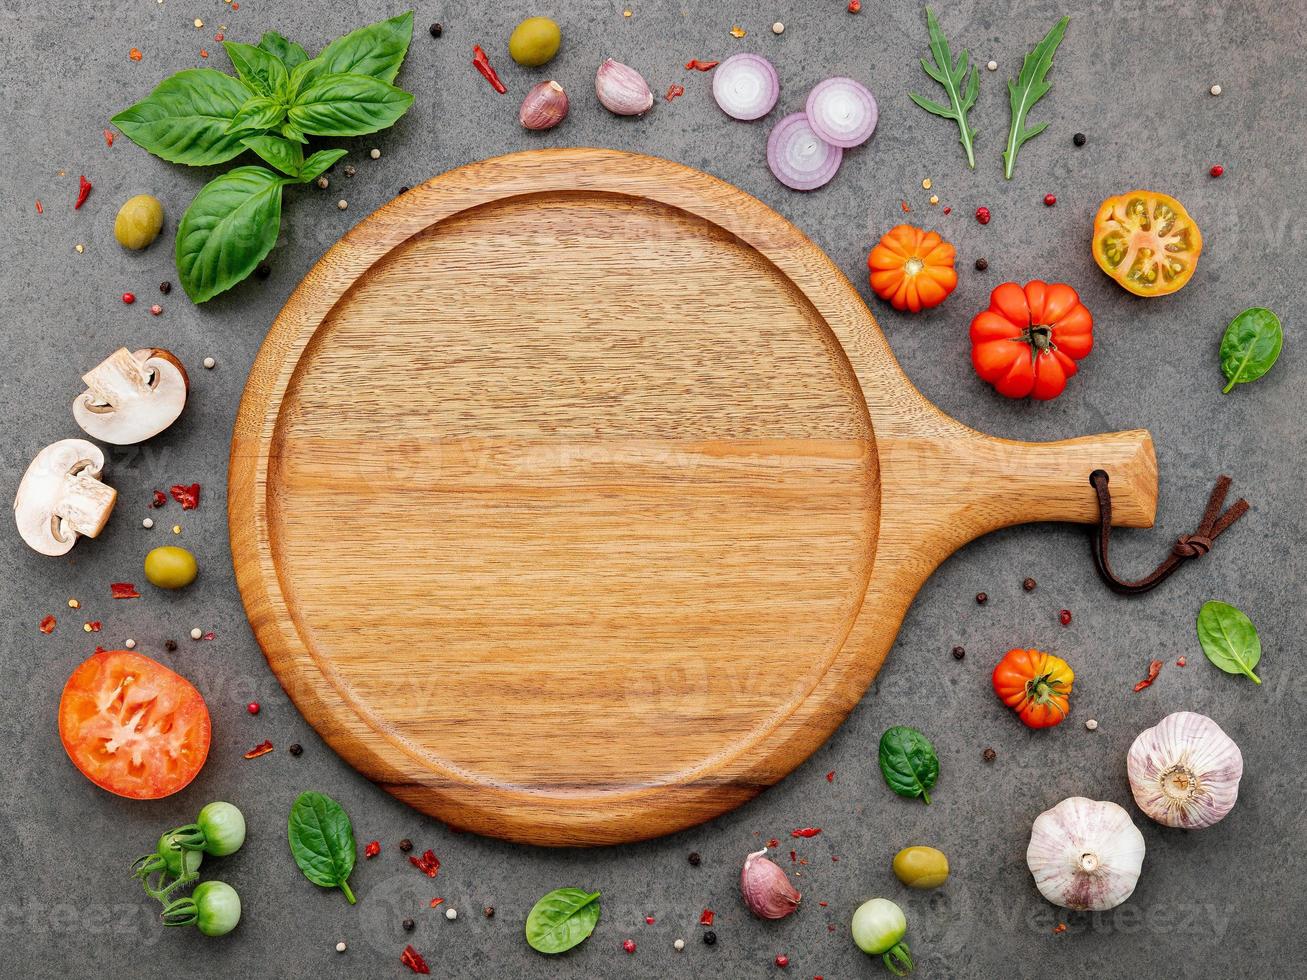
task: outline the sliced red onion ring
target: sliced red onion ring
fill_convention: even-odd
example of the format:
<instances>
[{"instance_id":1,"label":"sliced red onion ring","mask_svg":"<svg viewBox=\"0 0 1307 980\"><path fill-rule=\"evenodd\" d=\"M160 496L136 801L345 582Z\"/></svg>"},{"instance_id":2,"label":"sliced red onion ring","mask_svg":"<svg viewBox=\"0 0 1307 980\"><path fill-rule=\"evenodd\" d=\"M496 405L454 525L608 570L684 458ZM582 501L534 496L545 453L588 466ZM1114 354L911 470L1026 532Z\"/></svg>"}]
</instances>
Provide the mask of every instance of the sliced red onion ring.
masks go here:
<instances>
[{"instance_id":1,"label":"sliced red onion ring","mask_svg":"<svg viewBox=\"0 0 1307 980\"><path fill-rule=\"evenodd\" d=\"M713 95L720 108L728 115L739 120L754 120L766 115L776 104L780 90L777 72L768 60L755 54L739 53L730 57L716 67L713 78Z\"/></svg>"},{"instance_id":2,"label":"sliced red onion ring","mask_svg":"<svg viewBox=\"0 0 1307 980\"><path fill-rule=\"evenodd\" d=\"M812 129L824 141L838 147L849 148L860 145L872 135L878 120L878 108L874 96L866 87L852 78L844 77L831 77L817 84L809 94L805 109Z\"/></svg>"},{"instance_id":3,"label":"sliced red onion ring","mask_svg":"<svg viewBox=\"0 0 1307 980\"><path fill-rule=\"evenodd\" d=\"M769 167L780 182L793 189L804 191L813 190L826 184L838 170L842 157L843 149L825 142L813 130L805 113L800 112L784 117L772 130L768 140L767 153Z\"/></svg>"}]
</instances>

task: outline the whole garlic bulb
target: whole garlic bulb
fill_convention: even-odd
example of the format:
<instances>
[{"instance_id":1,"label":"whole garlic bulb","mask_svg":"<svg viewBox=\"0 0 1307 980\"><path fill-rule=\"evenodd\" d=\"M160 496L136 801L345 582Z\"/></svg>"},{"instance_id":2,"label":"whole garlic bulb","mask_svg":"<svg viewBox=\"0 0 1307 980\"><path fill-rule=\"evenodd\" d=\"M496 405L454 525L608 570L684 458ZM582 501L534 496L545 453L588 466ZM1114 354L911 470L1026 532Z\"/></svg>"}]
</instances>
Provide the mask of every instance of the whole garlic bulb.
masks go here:
<instances>
[{"instance_id":1,"label":"whole garlic bulb","mask_svg":"<svg viewBox=\"0 0 1307 980\"><path fill-rule=\"evenodd\" d=\"M1213 825L1225 817L1235 804L1243 768L1242 755L1236 743L1210 718L1194 712L1176 712L1167 716L1156 726L1143 732L1137 737L1128 754L1127 767L1132 793L1139 808L1153 820L1166 826L1199 829Z\"/></svg>"},{"instance_id":2,"label":"whole garlic bulb","mask_svg":"<svg viewBox=\"0 0 1307 980\"><path fill-rule=\"evenodd\" d=\"M1124 808L1113 802L1071 797L1039 815L1034 822L1027 852L1027 862L1041 895L1054 904L1068 909L1101 911L1116 907L1130 897L1138 880L1145 852L1145 841Z\"/></svg>"}]
</instances>

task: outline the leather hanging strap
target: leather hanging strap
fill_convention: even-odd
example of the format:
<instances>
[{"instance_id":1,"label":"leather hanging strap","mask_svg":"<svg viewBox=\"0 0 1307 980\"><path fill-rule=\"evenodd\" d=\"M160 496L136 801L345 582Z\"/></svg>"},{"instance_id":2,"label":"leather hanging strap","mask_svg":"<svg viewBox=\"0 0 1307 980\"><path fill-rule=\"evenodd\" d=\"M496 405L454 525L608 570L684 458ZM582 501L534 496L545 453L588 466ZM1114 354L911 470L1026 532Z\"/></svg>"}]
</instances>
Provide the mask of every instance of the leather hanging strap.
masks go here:
<instances>
[{"instance_id":1,"label":"leather hanging strap","mask_svg":"<svg viewBox=\"0 0 1307 980\"><path fill-rule=\"evenodd\" d=\"M1239 498L1227 510L1222 509L1231 481L1227 475L1220 476L1213 489L1201 521L1194 532L1180 537L1167 557L1147 577L1134 581L1124 581L1113 572L1108 558L1112 513L1108 474L1100 469L1092 472L1089 481L1097 496L1099 507L1099 523L1092 536L1092 551L1099 575L1114 592L1124 595L1138 595L1148 592L1166 579L1188 559L1200 557L1210 551L1216 539L1246 513L1249 507L1246 500Z\"/></svg>"}]
</instances>

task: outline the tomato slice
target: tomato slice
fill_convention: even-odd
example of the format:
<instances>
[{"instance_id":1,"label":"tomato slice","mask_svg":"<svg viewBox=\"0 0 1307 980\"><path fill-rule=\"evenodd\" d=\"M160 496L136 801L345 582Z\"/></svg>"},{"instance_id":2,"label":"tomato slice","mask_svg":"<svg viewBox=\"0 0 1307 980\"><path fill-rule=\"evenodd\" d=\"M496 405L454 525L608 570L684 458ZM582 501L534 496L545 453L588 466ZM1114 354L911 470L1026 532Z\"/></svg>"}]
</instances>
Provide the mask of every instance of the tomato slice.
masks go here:
<instances>
[{"instance_id":1,"label":"tomato slice","mask_svg":"<svg viewBox=\"0 0 1307 980\"><path fill-rule=\"evenodd\" d=\"M1162 193L1138 190L1107 199L1100 207L1094 223L1093 254L1100 268L1130 293L1145 297L1171 294L1183 287L1192 276L1202 249L1202 238L1197 225L1178 201Z\"/></svg>"},{"instance_id":2,"label":"tomato slice","mask_svg":"<svg viewBox=\"0 0 1307 980\"><path fill-rule=\"evenodd\" d=\"M201 694L188 680L149 658L126 650L97 652L76 668L65 685L58 712L61 741L72 762L92 783L118 795L135 799L157 799L176 793L190 783L206 761L211 739L210 715Z\"/></svg>"}]
</instances>

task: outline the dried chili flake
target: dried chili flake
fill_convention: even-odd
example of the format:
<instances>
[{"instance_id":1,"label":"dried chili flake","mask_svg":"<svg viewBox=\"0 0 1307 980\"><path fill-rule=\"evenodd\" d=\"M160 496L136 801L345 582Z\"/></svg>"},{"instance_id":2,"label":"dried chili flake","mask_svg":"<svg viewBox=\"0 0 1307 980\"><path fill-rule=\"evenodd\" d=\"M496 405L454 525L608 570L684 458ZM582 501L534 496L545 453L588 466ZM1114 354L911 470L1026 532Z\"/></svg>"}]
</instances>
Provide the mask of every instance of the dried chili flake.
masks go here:
<instances>
[{"instance_id":1,"label":"dried chili flake","mask_svg":"<svg viewBox=\"0 0 1307 980\"><path fill-rule=\"evenodd\" d=\"M47 615L40 621L39 628L42 633L48 635L52 633L56 627L57 621L53 615Z\"/></svg>"},{"instance_id":2,"label":"dried chili flake","mask_svg":"<svg viewBox=\"0 0 1307 980\"><path fill-rule=\"evenodd\" d=\"M93 653L97 655L108 652L103 646L97 645L94 649Z\"/></svg>"},{"instance_id":3,"label":"dried chili flake","mask_svg":"<svg viewBox=\"0 0 1307 980\"><path fill-rule=\"evenodd\" d=\"M107 147L111 148L114 144L115 136L114 132L106 128L103 131L103 136Z\"/></svg>"},{"instance_id":4,"label":"dried chili flake","mask_svg":"<svg viewBox=\"0 0 1307 980\"><path fill-rule=\"evenodd\" d=\"M1187 664L1186 657L1182 656L1176 660L1176 666L1184 668Z\"/></svg>"},{"instance_id":5,"label":"dried chili flake","mask_svg":"<svg viewBox=\"0 0 1307 980\"><path fill-rule=\"evenodd\" d=\"M84 624L84 631L89 633L94 632L100 632L103 624L99 621L90 621Z\"/></svg>"},{"instance_id":6,"label":"dried chili flake","mask_svg":"<svg viewBox=\"0 0 1307 980\"><path fill-rule=\"evenodd\" d=\"M113 599L124 599L139 598L140 595L133 583L119 582L121 583L111 583L111 595Z\"/></svg>"},{"instance_id":7,"label":"dried chili flake","mask_svg":"<svg viewBox=\"0 0 1307 980\"><path fill-rule=\"evenodd\" d=\"M245 759L253 759L272 752L274 747L270 740L266 740L243 754Z\"/></svg>"},{"instance_id":8,"label":"dried chili flake","mask_svg":"<svg viewBox=\"0 0 1307 980\"><path fill-rule=\"evenodd\" d=\"M703 926L712 926L714 922L715 913L712 909L706 908L703 910L698 923Z\"/></svg>"},{"instance_id":9,"label":"dried chili flake","mask_svg":"<svg viewBox=\"0 0 1307 980\"><path fill-rule=\"evenodd\" d=\"M792 863L797 863L797 851L791 849L790 854L790 859Z\"/></svg>"},{"instance_id":10,"label":"dried chili flake","mask_svg":"<svg viewBox=\"0 0 1307 980\"><path fill-rule=\"evenodd\" d=\"M401 963L407 967L413 972L419 974L430 974L429 967L421 955L410 944L405 947L401 955Z\"/></svg>"},{"instance_id":11,"label":"dried chili flake","mask_svg":"<svg viewBox=\"0 0 1307 980\"><path fill-rule=\"evenodd\" d=\"M829 903L826 901L819 901L818 903L820 907L824 908L828 907Z\"/></svg>"},{"instance_id":12,"label":"dried chili flake","mask_svg":"<svg viewBox=\"0 0 1307 980\"><path fill-rule=\"evenodd\" d=\"M829 783L833 783L836 775L836 770L831 770L826 775L826 779Z\"/></svg>"},{"instance_id":13,"label":"dried chili flake","mask_svg":"<svg viewBox=\"0 0 1307 980\"><path fill-rule=\"evenodd\" d=\"M679 97L685 93L685 88L679 84L673 83L668 88L665 96L665 100L670 102Z\"/></svg>"},{"instance_id":14,"label":"dried chili flake","mask_svg":"<svg viewBox=\"0 0 1307 980\"><path fill-rule=\"evenodd\" d=\"M433 878L437 876L440 866L439 860L431 849L427 849L420 857L415 857L410 855L409 860L413 865L429 877Z\"/></svg>"},{"instance_id":15,"label":"dried chili flake","mask_svg":"<svg viewBox=\"0 0 1307 980\"><path fill-rule=\"evenodd\" d=\"M473 46L473 65L486 79L498 93L502 94L506 92L505 86L491 65L485 52L478 44Z\"/></svg>"},{"instance_id":16,"label":"dried chili flake","mask_svg":"<svg viewBox=\"0 0 1307 980\"><path fill-rule=\"evenodd\" d=\"M771 849L777 849L780 845L780 841L775 838L770 838L767 843L767 847Z\"/></svg>"},{"instance_id":17,"label":"dried chili flake","mask_svg":"<svg viewBox=\"0 0 1307 980\"><path fill-rule=\"evenodd\" d=\"M364 853L365 859L370 859L378 855L381 850L381 846L378 840L373 840L365 845Z\"/></svg>"},{"instance_id":18,"label":"dried chili flake","mask_svg":"<svg viewBox=\"0 0 1307 980\"><path fill-rule=\"evenodd\" d=\"M198 507L201 486L196 483L189 485L174 485L170 487L170 492L173 498L181 505L183 510L192 510Z\"/></svg>"},{"instance_id":19,"label":"dried chili flake","mask_svg":"<svg viewBox=\"0 0 1307 980\"><path fill-rule=\"evenodd\" d=\"M711 70L721 63L718 61L702 61L696 58L693 58L683 66L688 70L696 70L702 72L706 72Z\"/></svg>"},{"instance_id":20,"label":"dried chili flake","mask_svg":"<svg viewBox=\"0 0 1307 980\"><path fill-rule=\"evenodd\" d=\"M35 205L36 213L39 215L43 214L43 207L42 203L39 199L35 199Z\"/></svg>"},{"instance_id":21,"label":"dried chili flake","mask_svg":"<svg viewBox=\"0 0 1307 980\"><path fill-rule=\"evenodd\" d=\"M429 905L430 908L435 908L443 904L444 900L442 897L431 898Z\"/></svg>"},{"instance_id":22,"label":"dried chili flake","mask_svg":"<svg viewBox=\"0 0 1307 980\"><path fill-rule=\"evenodd\" d=\"M734 37L738 39L745 37L747 33L745 30L738 25L733 25L729 32Z\"/></svg>"},{"instance_id":23,"label":"dried chili flake","mask_svg":"<svg viewBox=\"0 0 1307 980\"><path fill-rule=\"evenodd\" d=\"M1054 935L1059 935L1067 931L1067 923L1059 923L1052 931Z\"/></svg>"},{"instance_id":24,"label":"dried chili flake","mask_svg":"<svg viewBox=\"0 0 1307 980\"><path fill-rule=\"evenodd\" d=\"M218 43L222 43L225 39L225 34L221 32L214 34L214 40Z\"/></svg>"},{"instance_id":25,"label":"dried chili flake","mask_svg":"<svg viewBox=\"0 0 1307 980\"><path fill-rule=\"evenodd\" d=\"M946 215L950 214L952 209L950 205L943 208L943 214Z\"/></svg>"},{"instance_id":26,"label":"dried chili flake","mask_svg":"<svg viewBox=\"0 0 1307 980\"><path fill-rule=\"evenodd\" d=\"M200 57L206 59L209 57L209 53L206 49L202 48L199 53Z\"/></svg>"},{"instance_id":27,"label":"dried chili flake","mask_svg":"<svg viewBox=\"0 0 1307 980\"><path fill-rule=\"evenodd\" d=\"M216 633L213 631L209 631L201 635L201 640L210 641L216 639Z\"/></svg>"},{"instance_id":28,"label":"dried chili flake","mask_svg":"<svg viewBox=\"0 0 1307 980\"><path fill-rule=\"evenodd\" d=\"M141 62L143 55L140 49L134 47L129 50L129 59L134 62Z\"/></svg>"},{"instance_id":29,"label":"dried chili flake","mask_svg":"<svg viewBox=\"0 0 1307 980\"><path fill-rule=\"evenodd\" d=\"M805 827L793 830L790 835L794 838L811 838L818 835L822 832L820 827Z\"/></svg>"},{"instance_id":30,"label":"dried chili flake","mask_svg":"<svg viewBox=\"0 0 1307 980\"><path fill-rule=\"evenodd\" d=\"M901 200L900 205L901 209L903 213L911 213L911 208L906 200Z\"/></svg>"},{"instance_id":31,"label":"dried chili flake","mask_svg":"<svg viewBox=\"0 0 1307 980\"><path fill-rule=\"evenodd\" d=\"M1147 676L1133 687L1134 692L1138 692L1148 687L1154 682L1159 674L1164 662L1160 660L1153 660L1149 666Z\"/></svg>"},{"instance_id":32,"label":"dried chili flake","mask_svg":"<svg viewBox=\"0 0 1307 980\"><path fill-rule=\"evenodd\" d=\"M79 178L79 191L74 206L74 210L80 209L88 198L93 186L82 174Z\"/></svg>"},{"instance_id":33,"label":"dried chili flake","mask_svg":"<svg viewBox=\"0 0 1307 980\"><path fill-rule=\"evenodd\" d=\"M166 505L167 497L162 490L154 490L152 493L152 499L149 506L152 508L161 508Z\"/></svg>"}]
</instances>

